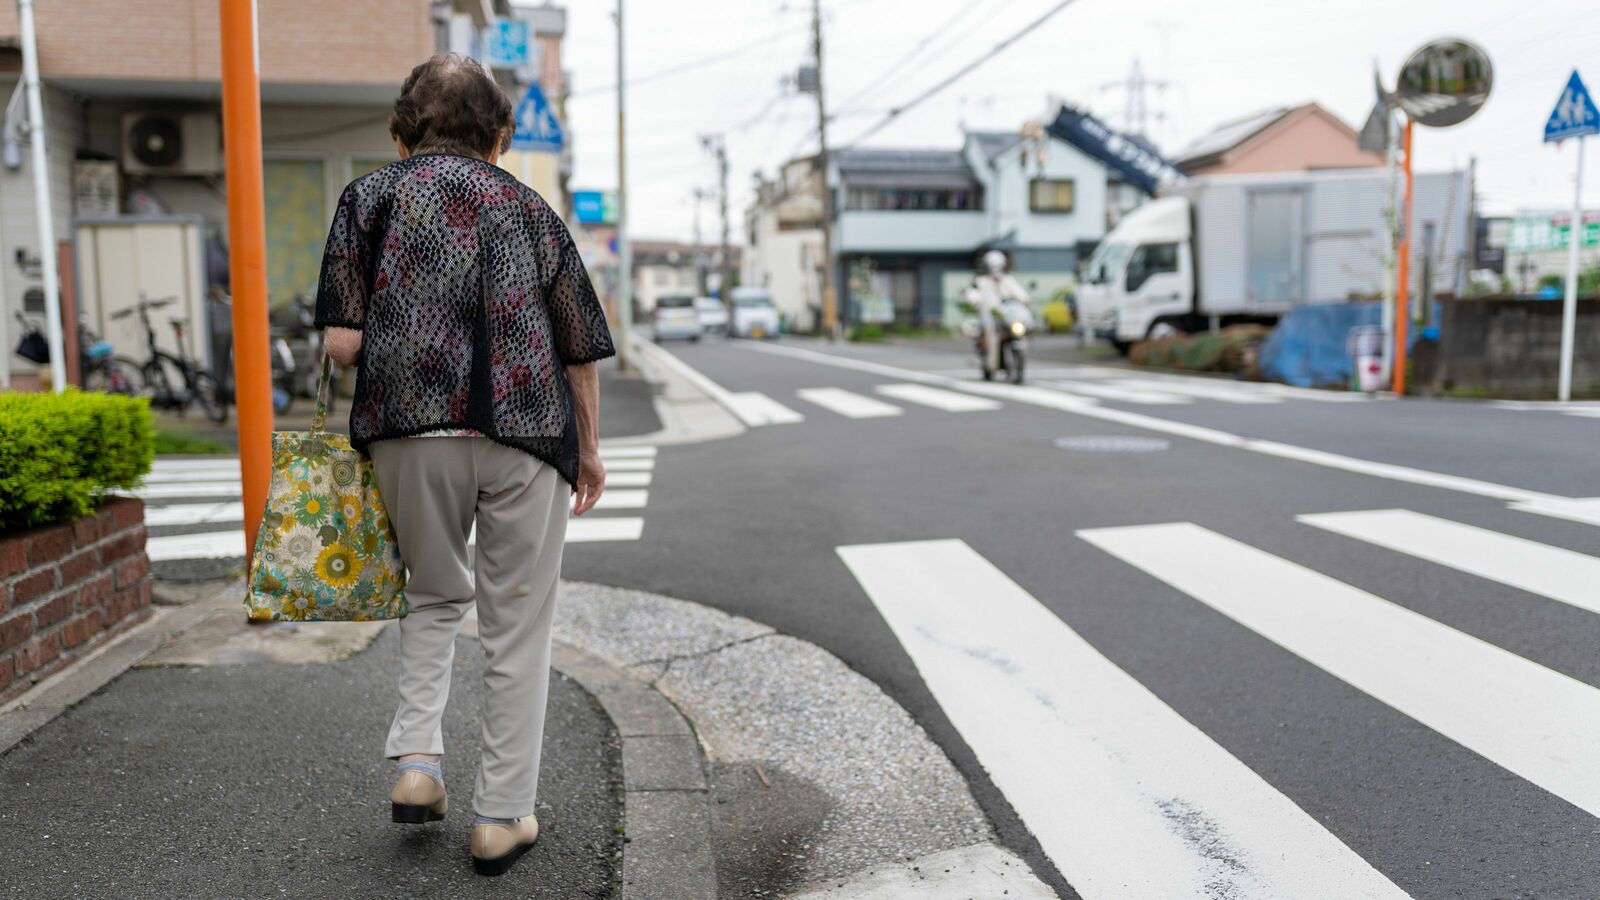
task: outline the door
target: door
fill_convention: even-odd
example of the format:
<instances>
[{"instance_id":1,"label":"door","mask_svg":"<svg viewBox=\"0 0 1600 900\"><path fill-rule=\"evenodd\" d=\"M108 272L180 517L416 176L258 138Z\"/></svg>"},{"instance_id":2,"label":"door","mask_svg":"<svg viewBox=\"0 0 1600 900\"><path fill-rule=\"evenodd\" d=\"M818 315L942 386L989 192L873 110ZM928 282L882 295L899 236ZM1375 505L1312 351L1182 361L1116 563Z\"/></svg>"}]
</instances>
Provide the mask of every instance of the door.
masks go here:
<instances>
[{"instance_id":1,"label":"door","mask_svg":"<svg viewBox=\"0 0 1600 900\"><path fill-rule=\"evenodd\" d=\"M323 160L318 159L273 159L263 164L269 302L275 306L290 302L296 297L315 288L318 279L329 219L325 201L326 189Z\"/></svg>"},{"instance_id":2,"label":"door","mask_svg":"<svg viewBox=\"0 0 1600 900\"><path fill-rule=\"evenodd\" d=\"M1252 192L1249 200L1247 261L1250 304L1254 306L1286 306L1303 299L1304 197L1300 191Z\"/></svg>"}]
</instances>

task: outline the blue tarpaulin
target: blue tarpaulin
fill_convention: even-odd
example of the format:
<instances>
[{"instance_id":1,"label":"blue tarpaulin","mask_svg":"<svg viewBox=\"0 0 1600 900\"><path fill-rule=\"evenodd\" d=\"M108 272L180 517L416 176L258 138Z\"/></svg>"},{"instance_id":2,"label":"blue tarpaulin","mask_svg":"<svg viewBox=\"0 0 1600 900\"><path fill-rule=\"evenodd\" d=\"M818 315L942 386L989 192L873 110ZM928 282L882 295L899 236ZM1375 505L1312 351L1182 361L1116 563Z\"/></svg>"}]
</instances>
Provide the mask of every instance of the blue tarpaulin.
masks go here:
<instances>
[{"instance_id":1,"label":"blue tarpaulin","mask_svg":"<svg viewBox=\"0 0 1600 900\"><path fill-rule=\"evenodd\" d=\"M1263 374L1267 379L1303 387L1347 387L1354 371L1354 361L1349 355L1347 344L1351 329L1360 326L1381 324L1382 303L1365 303L1308 305L1293 309L1280 320L1262 347L1260 360ZM1412 327L1409 334L1408 347L1422 336L1437 340L1437 330ZM1438 321L1440 313L1436 302L1432 320Z\"/></svg>"},{"instance_id":2,"label":"blue tarpaulin","mask_svg":"<svg viewBox=\"0 0 1600 900\"><path fill-rule=\"evenodd\" d=\"M1348 385L1355 365L1347 351L1347 341L1351 328L1381 324L1382 303L1304 305L1293 309L1280 320L1261 348L1261 367L1266 378L1301 387L1328 387Z\"/></svg>"}]
</instances>

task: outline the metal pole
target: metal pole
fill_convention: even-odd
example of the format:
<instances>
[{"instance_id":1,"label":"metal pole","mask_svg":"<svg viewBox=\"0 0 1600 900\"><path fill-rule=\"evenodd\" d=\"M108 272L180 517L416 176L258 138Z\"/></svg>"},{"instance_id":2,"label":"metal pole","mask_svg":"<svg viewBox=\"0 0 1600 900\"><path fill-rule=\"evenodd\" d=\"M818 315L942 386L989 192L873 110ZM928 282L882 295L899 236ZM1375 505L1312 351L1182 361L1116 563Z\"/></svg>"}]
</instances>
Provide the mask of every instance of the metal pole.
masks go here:
<instances>
[{"instance_id":1,"label":"metal pole","mask_svg":"<svg viewBox=\"0 0 1600 900\"><path fill-rule=\"evenodd\" d=\"M617 200L618 286L617 293L619 336L616 342L619 369L625 370L630 367L630 352L633 295L632 288L632 253L627 231L627 189L625 135L625 91L624 0L617 0L615 16L617 35L616 88L617 102Z\"/></svg>"},{"instance_id":2,"label":"metal pole","mask_svg":"<svg viewBox=\"0 0 1600 900\"><path fill-rule=\"evenodd\" d=\"M17 0L22 45L24 86L29 120L29 133L39 254L45 299L52 389L59 394L68 386L60 304L57 253L50 196L45 123L42 106L33 0Z\"/></svg>"},{"instance_id":3,"label":"metal pole","mask_svg":"<svg viewBox=\"0 0 1600 900\"><path fill-rule=\"evenodd\" d=\"M251 553L264 510L271 469L271 439L274 426L269 336L258 44L255 0L220 0L221 71L232 300L233 351L246 552Z\"/></svg>"},{"instance_id":4,"label":"metal pole","mask_svg":"<svg viewBox=\"0 0 1600 900\"><path fill-rule=\"evenodd\" d=\"M724 136L718 135L716 148L720 179L719 194L719 203L721 220L719 282L719 290L724 306L731 302L732 274L730 244L730 229L728 207L728 163Z\"/></svg>"},{"instance_id":5,"label":"metal pole","mask_svg":"<svg viewBox=\"0 0 1600 900\"><path fill-rule=\"evenodd\" d=\"M832 230L833 200L828 182L829 156L827 133L827 119L823 71L822 21L819 0L812 0L813 52L816 78L815 93L818 118L819 149L817 171L821 204L821 228L823 243L822 312L822 330L831 339L836 336L838 329L837 300L835 284L836 268Z\"/></svg>"},{"instance_id":6,"label":"metal pole","mask_svg":"<svg viewBox=\"0 0 1600 900\"><path fill-rule=\"evenodd\" d=\"M1577 286L1579 263L1579 248L1583 231L1581 197L1584 153L1584 137L1580 135L1577 139L1577 162L1576 166L1573 209L1568 238L1569 243L1563 309L1558 387L1558 401L1565 402L1570 401L1575 332Z\"/></svg>"},{"instance_id":7,"label":"metal pole","mask_svg":"<svg viewBox=\"0 0 1600 900\"><path fill-rule=\"evenodd\" d=\"M1397 166L1398 157L1396 146L1397 132L1391 107L1385 104L1384 111L1387 137L1386 146L1386 224L1388 231L1386 238L1387 257L1381 323L1383 337L1382 358L1383 376L1385 380L1392 378L1393 353L1392 340L1396 292L1396 266L1398 258L1399 217L1396 194Z\"/></svg>"},{"instance_id":8,"label":"metal pole","mask_svg":"<svg viewBox=\"0 0 1600 900\"><path fill-rule=\"evenodd\" d=\"M1413 194L1413 123L1408 115L1405 122L1402 139L1403 167L1403 197L1400 209L1401 221L1401 237L1397 269L1398 273L1394 317L1393 362L1391 375L1393 393L1404 395L1406 387L1407 342L1410 319L1409 284L1410 274L1412 202Z\"/></svg>"}]
</instances>

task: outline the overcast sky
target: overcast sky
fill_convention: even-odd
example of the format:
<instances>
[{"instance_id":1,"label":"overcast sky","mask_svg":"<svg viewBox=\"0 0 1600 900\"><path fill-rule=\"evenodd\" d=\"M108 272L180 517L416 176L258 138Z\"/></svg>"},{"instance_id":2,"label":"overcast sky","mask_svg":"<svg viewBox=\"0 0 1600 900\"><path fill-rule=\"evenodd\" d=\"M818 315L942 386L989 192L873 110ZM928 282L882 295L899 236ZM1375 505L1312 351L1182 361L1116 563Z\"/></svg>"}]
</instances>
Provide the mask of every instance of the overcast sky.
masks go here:
<instances>
[{"instance_id":1,"label":"overcast sky","mask_svg":"<svg viewBox=\"0 0 1600 900\"><path fill-rule=\"evenodd\" d=\"M1042 117L1050 94L1087 106L1119 127L1124 116L1125 92L1105 84L1126 80L1136 59L1149 79L1170 82L1164 90L1147 89L1151 137L1169 154L1219 122L1265 108L1315 100L1358 128L1372 107L1374 61L1389 84L1412 49L1439 35L1462 36L1487 49L1495 68L1493 96L1473 120L1448 130L1417 129L1417 166L1424 171L1463 167L1476 155L1481 203L1491 213L1530 207L1570 208L1575 145L1542 145L1542 126L1575 65L1600 92L1600 3L1595 0L1078 0L1036 31L865 142L869 146L956 147L962 127L1015 131L1026 119ZM632 231L636 237L690 238L694 188L715 186L716 169L699 145L701 133L724 132L729 150L734 241L756 170L771 173L782 161L814 148L815 102L779 86L810 54L809 0L633 0L627 5L628 153ZM848 143L883 114L988 50L1060 0L824 0L827 96L841 117L829 131L833 144ZM574 78L568 112L575 153L574 188L612 188L616 183L616 140L614 0L567 0L570 16L564 59ZM1586 207L1600 208L1600 140L1590 140L1585 179ZM728 58L635 85L638 80L721 53ZM708 241L716 234L715 209L709 202L702 211ZM897 64L938 31L938 36L908 63Z\"/></svg>"}]
</instances>

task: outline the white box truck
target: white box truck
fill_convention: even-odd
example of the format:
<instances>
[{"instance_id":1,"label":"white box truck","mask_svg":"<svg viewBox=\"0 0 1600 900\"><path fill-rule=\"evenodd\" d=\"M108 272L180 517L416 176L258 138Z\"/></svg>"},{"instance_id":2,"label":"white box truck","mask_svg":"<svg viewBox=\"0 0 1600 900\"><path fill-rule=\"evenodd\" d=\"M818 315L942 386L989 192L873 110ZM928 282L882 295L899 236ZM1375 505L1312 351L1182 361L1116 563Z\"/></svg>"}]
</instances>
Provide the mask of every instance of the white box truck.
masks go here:
<instances>
[{"instance_id":1,"label":"white box truck","mask_svg":"<svg viewBox=\"0 0 1600 900\"><path fill-rule=\"evenodd\" d=\"M1380 168L1195 177L1165 190L1161 196L1132 211L1106 236L1082 270L1077 298L1082 327L1123 351L1138 340L1247 322L1271 324L1294 306L1381 297L1384 288L1387 173ZM1413 274L1418 276L1430 241L1434 289L1454 289L1462 276L1472 207L1469 182L1464 172L1415 175L1413 193Z\"/></svg>"}]
</instances>

